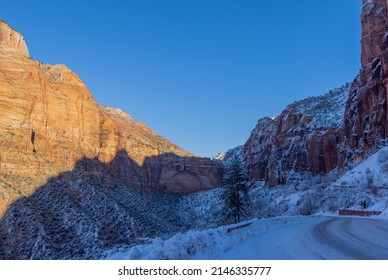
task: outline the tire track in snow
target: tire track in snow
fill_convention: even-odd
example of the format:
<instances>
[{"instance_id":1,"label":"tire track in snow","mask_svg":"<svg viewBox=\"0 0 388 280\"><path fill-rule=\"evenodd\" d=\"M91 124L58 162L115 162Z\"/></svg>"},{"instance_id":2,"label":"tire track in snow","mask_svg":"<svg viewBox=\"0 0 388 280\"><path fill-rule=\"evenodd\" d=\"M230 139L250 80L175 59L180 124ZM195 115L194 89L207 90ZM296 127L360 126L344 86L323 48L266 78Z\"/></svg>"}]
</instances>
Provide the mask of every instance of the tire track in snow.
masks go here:
<instances>
[{"instance_id":1,"label":"tire track in snow","mask_svg":"<svg viewBox=\"0 0 388 280\"><path fill-rule=\"evenodd\" d=\"M388 221L368 218L353 218L348 217L344 218L332 218L313 227L314 237L316 242L323 245L327 248L331 248L332 253L334 256L338 256L333 259L356 259L361 260L384 259L388 259L388 237L387 233L388 229ZM324 254L322 258L326 258Z\"/></svg>"},{"instance_id":2,"label":"tire track in snow","mask_svg":"<svg viewBox=\"0 0 388 280\"><path fill-rule=\"evenodd\" d=\"M388 220L353 217L335 217L314 220L310 222L288 226L271 230L264 234L260 234L242 242L234 248L225 253L223 259L281 259L285 260L298 259L325 259L338 260L355 259L359 260L388 259Z\"/></svg>"}]
</instances>

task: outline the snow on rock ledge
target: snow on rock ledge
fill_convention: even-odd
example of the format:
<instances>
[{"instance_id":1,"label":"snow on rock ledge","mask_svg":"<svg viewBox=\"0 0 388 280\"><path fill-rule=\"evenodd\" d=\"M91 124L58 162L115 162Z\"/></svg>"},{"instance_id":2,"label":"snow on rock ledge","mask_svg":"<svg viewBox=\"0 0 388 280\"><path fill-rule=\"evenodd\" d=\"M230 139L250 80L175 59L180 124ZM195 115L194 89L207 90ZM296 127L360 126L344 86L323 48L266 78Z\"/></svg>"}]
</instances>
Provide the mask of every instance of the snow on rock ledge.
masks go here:
<instances>
[{"instance_id":1,"label":"snow on rock ledge","mask_svg":"<svg viewBox=\"0 0 388 280\"><path fill-rule=\"evenodd\" d=\"M314 174L326 173L334 169L338 163L340 130L343 120L345 104L349 93L349 84L321 96L308 98L289 105L278 117L260 119L243 149L243 154L248 168L255 180L265 180L268 186L275 186L279 184L285 184L289 178L290 174L297 172L310 172Z\"/></svg>"}]
</instances>

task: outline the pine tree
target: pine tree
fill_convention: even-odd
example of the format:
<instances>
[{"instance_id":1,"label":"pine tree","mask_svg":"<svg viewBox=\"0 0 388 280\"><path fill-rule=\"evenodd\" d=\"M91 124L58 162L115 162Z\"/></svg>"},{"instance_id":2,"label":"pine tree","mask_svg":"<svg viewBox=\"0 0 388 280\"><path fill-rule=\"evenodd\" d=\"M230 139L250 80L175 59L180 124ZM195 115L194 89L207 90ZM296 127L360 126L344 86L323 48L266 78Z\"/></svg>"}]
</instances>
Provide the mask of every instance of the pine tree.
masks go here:
<instances>
[{"instance_id":1,"label":"pine tree","mask_svg":"<svg viewBox=\"0 0 388 280\"><path fill-rule=\"evenodd\" d=\"M248 177L247 172L242 161L238 156L234 156L231 160L224 176L225 189L222 195L222 199L224 200L226 209L225 210L225 216L228 218L233 218L234 222L237 223L241 221L241 216L247 208L248 204L248 184Z\"/></svg>"}]
</instances>

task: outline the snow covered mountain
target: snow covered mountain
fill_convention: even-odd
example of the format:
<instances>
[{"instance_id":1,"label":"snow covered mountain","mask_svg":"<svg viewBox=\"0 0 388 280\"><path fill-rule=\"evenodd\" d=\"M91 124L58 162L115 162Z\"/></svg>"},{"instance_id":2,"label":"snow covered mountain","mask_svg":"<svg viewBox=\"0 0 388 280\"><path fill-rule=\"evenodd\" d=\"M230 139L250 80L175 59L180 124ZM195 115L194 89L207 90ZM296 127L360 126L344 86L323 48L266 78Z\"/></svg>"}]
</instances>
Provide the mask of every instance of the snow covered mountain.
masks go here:
<instances>
[{"instance_id":1,"label":"snow covered mountain","mask_svg":"<svg viewBox=\"0 0 388 280\"><path fill-rule=\"evenodd\" d=\"M327 173L336 167L338 163L340 150L339 143L346 101L349 94L349 83L321 96L308 98L290 105L277 117L260 119L243 148L243 154L248 168L254 180L265 180L269 186L275 186L279 184L284 184L297 173L309 172L313 174Z\"/></svg>"}]
</instances>

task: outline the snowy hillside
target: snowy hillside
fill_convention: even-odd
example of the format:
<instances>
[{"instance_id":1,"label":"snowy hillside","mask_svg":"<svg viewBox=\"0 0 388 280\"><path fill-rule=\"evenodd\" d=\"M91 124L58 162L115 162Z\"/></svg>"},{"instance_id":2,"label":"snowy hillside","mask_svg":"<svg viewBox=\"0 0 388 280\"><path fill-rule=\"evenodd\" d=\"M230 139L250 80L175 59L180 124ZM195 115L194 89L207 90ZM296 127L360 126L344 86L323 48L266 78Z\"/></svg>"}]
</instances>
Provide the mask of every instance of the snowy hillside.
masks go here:
<instances>
[{"instance_id":1,"label":"snowy hillside","mask_svg":"<svg viewBox=\"0 0 388 280\"><path fill-rule=\"evenodd\" d=\"M384 187L388 187L388 147L386 147L381 149L362 162L357 166L351 170L346 172L341 178L337 180L336 184L340 186L365 186Z\"/></svg>"},{"instance_id":2,"label":"snowy hillside","mask_svg":"<svg viewBox=\"0 0 388 280\"><path fill-rule=\"evenodd\" d=\"M323 95L315 97L311 97L295 102L287 107L285 111L290 111L294 109L298 112L311 119L309 120L307 128L312 129L320 129L324 130L330 128L338 128L342 125L343 121L344 112L346 103L349 93L349 84L345 85L335 89Z\"/></svg>"}]
</instances>

